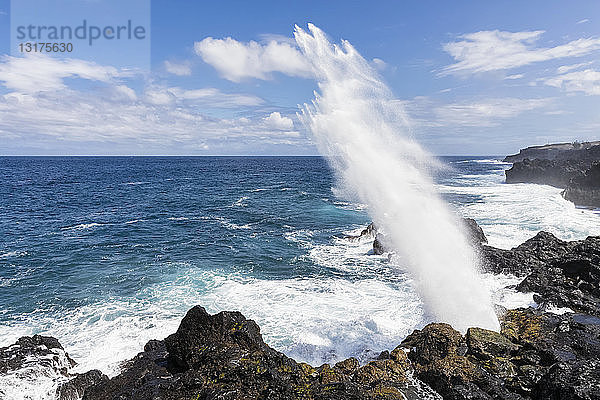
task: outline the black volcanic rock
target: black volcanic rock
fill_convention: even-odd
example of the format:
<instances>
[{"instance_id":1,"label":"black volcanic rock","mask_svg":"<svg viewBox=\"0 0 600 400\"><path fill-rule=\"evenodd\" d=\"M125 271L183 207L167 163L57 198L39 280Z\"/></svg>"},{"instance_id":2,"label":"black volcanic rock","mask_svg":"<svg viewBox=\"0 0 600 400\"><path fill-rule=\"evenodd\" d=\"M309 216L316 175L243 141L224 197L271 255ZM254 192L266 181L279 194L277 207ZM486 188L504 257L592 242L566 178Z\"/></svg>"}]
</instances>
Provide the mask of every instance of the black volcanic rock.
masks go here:
<instances>
[{"instance_id":1,"label":"black volcanic rock","mask_svg":"<svg viewBox=\"0 0 600 400\"><path fill-rule=\"evenodd\" d=\"M299 363L272 349L264 343L258 325L238 312L222 312L211 316L201 307L197 306L188 311L176 333L162 341L153 341L146 346L145 350L125 365L121 374L108 381L99 383L85 391L84 399L273 399L404 399L403 393L411 390L406 374L409 364L403 351L398 349L392 352L388 358L373 361L361 367L353 357L331 366L327 364L314 368L307 364Z\"/></svg>"},{"instance_id":2,"label":"black volcanic rock","mask_svg":"<svg viewBox=\"0 0 600 400\"><path fill-rule=\"evenodd\" d=\"M508 310L501 322L501 333L471 327L465 337L448 325L435 323L413 332L400 345L410 349L409 356L415 375L442 395L444 399L594 399L600 399L599 365L600 349L600 321L579 319L574 315L559 316L530 309Z\"/></svg>"},{"instance_id":3,"label":"black volcanic rock","mask_svg":"<svg viewBox=\"0 0 600 400\"><path fill-rule=\"evenodd\" d=\"M600 207L600 142L589 142L580 144L563 144L540 146L522 149L519 154L505 157L505 161L514 163L512 167L506 171L506 183L529 183L546 184L562 188L566 188L562 195L568 200L579 206Z\"/></svg>"},{"instance_id":4,"label":"black volcanic rock","mask_svg":"<svg viewBox=\"0 0 600 400\"><path fill-rule=\"evenodd\" d=\"M379 255L383 254L388 251L385 243L386 239L385 235L381 233L377 233L374 240L373 245L373 253L377 255Z\"/></svg>"},{"instance_id":5,"label":"black volcanic rock","mask_svg":"<svg viewBox=\"0 0 600 400\"><path fill-rule=\"evenodd\" d=\"M28 365L32 360L36 363L40 364L52 370L57 374L67 376L67 369L77 364L64 351L63 347L56 338L48 336L35 335L31 337L26 336L19 338L15 344L6 347L0 348L0 374L5 374L9 371L13 371L22 369Z\"/></svg>"},{"instance_id":6,"label":"black volcanic rock","mask_svg":"<svg viewBox=\"0 0 600 400\"><path fill-rule=\"evenodd\" d=\"M573 178L567 186L564 193L565 199L569 200L578 205L592 207L600 207L600 162L595 163L587 170L583 174Z\"/></svg>"},{"instance_id":7,"label":"black volcanic rock","mask_svg":"<svg viewBox=\"0 0 600 400\"><path fill-rule=\"evenodd\" d=\"M539 303L571 308L572 310L596 315L600 315L600 237L589 237L585 240L572 243L572 248L568 253L536 269L521 282L516 288L521 291L536 293L535 300Z\"/></svg>"},{"instance_id":8,"label":"black volcanic rock","mask_svg":"<svg viewBox=\"0 0 600 400\"><path fill-rule=\"evenodd\" d=\"M596 159L600 158L600 141L592 141L594 142L549 144L540 146L532 146L520 150L518 154L506 156L503 161L510 163L520 162L526 159L535 160L533 159L554 160L573 160Z\"/></svg>"},{"instance_id":9,"label":"black volcanic rock","mask_svg":"<svg viewBox=\"0 0 600 400\"><path fill-rule=\"evenodd\" d=\"M582 176L591 165L591 161L557 160L545 160L536 159L532 160L526 159L522 161L514 163L512 167L505 171L506 177L506 183L529 183L544 184L562 188L566 187L572 179Z\"/></svg>"},{"instance_id":10,"label":"black volcanic rock","mask_svg":"<svg viewBox=\"0 0 600 400\"><path fill-rule=\"evenodd\" d=\"M463 228L470 243L478 247L483 244L487 243L487 239L482 229L473 218L461 218L461 223ZM379 255L389 251L389 246L386 242L386 235L377 231L376 227L371 223L363 232L369 231L369 234L375 236L373 244L373 253Z\"/></svg>"},{"instance_id":11,"label":"black volcanic rock","mask_svg":"<svg viewBox=\"0 0 600 400\"><path fill-rule=\"evenodd\" d=\"M534 298L537 303L543 305L550 305L570 308L575 311L600 315L600 237L589 237L584 240L568 242L562 241L551 234L543 231L512 250L497 249L490 246L483 246L479 251L485 271L496 273L504 273L526 277L515 289L524 292L536 292Z\"/></svg>"},{"instance_id":12,"label":"black volcanic rock","mask_svg":"<svg viewBox=\"0 0 600 400\"><path fill-rule=\"evenodd\" d=\"M98 370L92 370L85 373L78 374L70 380L60 385L57 391L57 400L79 400L84 394L86 389L89 387L102 382L108 381L108 377Z\"/></svg>"},{"instance_id":13,"label":"black volcanic rock","mask_svg":"<svg viewBox=\"0 0 600 400\"><path fill-rule=\"evenodd\" d=\"M479 244L483 244L488 242L487 238L484 233L482 229L473 218L463 218L462 220L469 238L472 243Z\"/></svg>"},{"instance_id":14,"label":"black volcanic rock","mask_svg":"<svg viewBox=\"0 0 600 400\"><path fill-rule=\"evenodd\" d=\"M518 246L510 250L500 249L489 246L482 246L479 252L484 268L487 272L511 274L518 276L525 276L551 261L567 255L573 248L575 242L566 242L559 239L550 233L541 231L530 239Z\"/></svg>"},{"instance_id":15,"label":"black volcanic rock","mask_svg":"<svg viewBox=\"0 0 600 400\"><path fill-rule=\"evenodd\" d=\"M35 335L31 337L24 336L20 338L11 346L0 348L0 374L18 373L24 379L34 381L41 377L52 377L58 382L63 381L59 384L56 396L57 400L77 400L82 396L86 388L108 378L98 370L90 371L84 374L70 374L69 369L77 364L64 350L58 339L48 336ZM3 394L0 387L0 399Z\"/></svg>"}]
</instances>

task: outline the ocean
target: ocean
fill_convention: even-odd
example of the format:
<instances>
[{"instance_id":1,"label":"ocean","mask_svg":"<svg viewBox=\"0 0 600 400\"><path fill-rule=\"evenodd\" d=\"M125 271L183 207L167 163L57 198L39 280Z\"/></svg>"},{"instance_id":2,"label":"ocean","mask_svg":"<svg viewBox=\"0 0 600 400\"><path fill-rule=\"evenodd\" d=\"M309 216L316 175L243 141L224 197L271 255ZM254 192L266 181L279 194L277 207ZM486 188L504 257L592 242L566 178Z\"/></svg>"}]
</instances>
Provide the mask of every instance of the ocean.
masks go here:
<instances>
[{"instance_id":1,"label":"ocean","mask_svg":"<svg viewBox=\"0 0 600 400\"><path fill-rule=\"evenodd\" d=\"M55 336L78 363L75 372L97 368L111 376L118 372L120 362L137 354L149 339L161 339L175 331L186 310L200 304L212 313L224 310L238 310L258 323L267 343L297 360L319 365L354 356L363 362L397 346L407 334L431 321L409 275L385 255L372 255L372 240L349 240L346 235L356 235L370 222L367 206L342 194L326 161L319 157L0 157L0 346L7 346L23 335L42 334ZM434 175L437 190L459 215L477 219L492 246L510 249L544 229L565 240L582 239L589 235L600 235L600 211L576 208L561 197L561 189L537 184L504 184L504 170L510 166L496 157L441 157L444 167ZM509 307L533 304L532 295L515 292L511 286L519 281L514 277L485 275L485 282L494 293L494 302ZM32 383L13 376L0 378L0 390L21 390Z\"/></svg>"}]
</instances>

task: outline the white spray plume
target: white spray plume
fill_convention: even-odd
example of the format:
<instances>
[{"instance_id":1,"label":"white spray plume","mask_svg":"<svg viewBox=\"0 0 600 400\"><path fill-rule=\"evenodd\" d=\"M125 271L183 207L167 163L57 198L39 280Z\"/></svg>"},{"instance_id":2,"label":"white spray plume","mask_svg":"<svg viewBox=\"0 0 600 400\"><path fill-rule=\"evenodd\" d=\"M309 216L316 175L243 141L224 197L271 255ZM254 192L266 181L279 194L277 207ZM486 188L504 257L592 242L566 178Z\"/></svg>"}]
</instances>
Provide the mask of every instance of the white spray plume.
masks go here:
<instances>
[{"instance_id":1,"label":"white spray plume","mask_svg":"<svg viewBox=\"0 0 600 400\"><path fill-rule=\"evenodd\" d=\"M390 244L399 255L406 268L415 280L418 290L431 314L439 321L449 323L462 332L472 325L498 331L499 324L491 303L490 294L479 277L477 258L462 231L459 220L437 193L428 171L437 163L409 134L402 107L366 60L345 40L341 45L331 44L323 31L310 23L308 32L296 26L294 35L298 45L314 70L320 93L316 93L311 105L305 104L299 117L313 134L320 152L327 157L337 175L338 183L345 192L349 192L368 205L368 211L374 222L386 232Z\"/></svg>"}]
</instances>

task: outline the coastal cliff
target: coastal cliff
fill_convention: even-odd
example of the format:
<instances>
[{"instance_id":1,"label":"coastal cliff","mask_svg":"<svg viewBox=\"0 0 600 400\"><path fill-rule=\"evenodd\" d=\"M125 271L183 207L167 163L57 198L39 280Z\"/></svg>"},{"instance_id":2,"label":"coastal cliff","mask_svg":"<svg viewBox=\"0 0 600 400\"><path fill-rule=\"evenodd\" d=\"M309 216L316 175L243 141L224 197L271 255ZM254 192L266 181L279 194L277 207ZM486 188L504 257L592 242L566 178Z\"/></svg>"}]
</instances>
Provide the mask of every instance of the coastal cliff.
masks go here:
<instances>
[{"instance_id":1,"label":"coastal cliff","mask_svg":"<svg viewBox=\"0 0 600 400\"><path fill-rule=\"evenodd\" d=\"M137 356L123 364L120 374L110 379L96 370L71 376L68 370L74 363L55 338L38 336L21 338L15 345L0 349L0 374L20 368L23 364L37 358L69 379L57 389L57 398L61 400L90 399L321 399L421 399L426 398L465 399L600 399L600 237L589 237L585 240L565 242L546 232L542 232L510 251L487 246L482 230L471 220L465 220L475 247L483 260L483 268L490 273L510 273L524 278L516 289L523 292L534 292L538 307L498 311L501 324L500 333L472 327L463 334L444 323L433 323L413 332L395 348L384 351L375 359L363 365L352 357L332 365L313 366L296 361L273 349L264 342L258 325L238 312L225 311L211 316L201 305L189 310L175 333L162 340L151 340ZM372 225L361 233L374 239L378 236L376 227ZM561 306L566 313L559 315L548 311Z\"/></svg>"},{"instance_id":2,"label":"coastal cliff","mask_svg":"<svg viewBox=\"0 0 600 400\"><path fill-rule=\"evenodd\" d=\"M545 184L565 188L564 197L579 206L594 207L600 207L600 146L600 142L575 143L571 144L566 143L541 146L535 146L520 150L518 154L507 156L503 161L513 163L513 167L506 171L506 183L530 183Z\"/></svg>"},{"instance_id":3,"label":"coastal cliff","mask_svg":"<svg viewBox=\"0 0 600 400\"><path fill-rule=\"evenodd\" d=\"M535 160L533 159L554 160L582 160L596 157L600 155L599 151L600 141L590 141L592 142L549 144L545 145L528 147L520 150L518 154L506 156L503 161L509 163L513 163L520 162L526 159Z\"/></svg>"}]
</instances>

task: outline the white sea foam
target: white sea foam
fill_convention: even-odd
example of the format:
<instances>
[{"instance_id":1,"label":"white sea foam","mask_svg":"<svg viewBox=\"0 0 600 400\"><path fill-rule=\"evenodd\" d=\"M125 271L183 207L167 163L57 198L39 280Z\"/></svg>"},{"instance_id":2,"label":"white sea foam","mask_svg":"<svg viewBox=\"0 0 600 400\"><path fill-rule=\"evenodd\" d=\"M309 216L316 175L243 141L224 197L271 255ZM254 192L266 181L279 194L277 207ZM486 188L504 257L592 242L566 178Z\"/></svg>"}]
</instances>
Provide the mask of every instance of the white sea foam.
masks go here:
<instances>
[{"instance_id":1,"label":"white sea foam","mask_svg":"<svg viewBox=\"0 0 600 400\"><path fill-rule=\"evenodd\" d=\"M544 308L544 311L555 314L560 315L562 315L568 313L574 313L574 312L571 308L565 307L559 307L555 305L549 305Z\"/></svg>"},{"instance_id":2,"label":"white sea foam","mask_svg":"<svg viewBox=\"0 0 600 400\"><path fill-rule=\"evenodd\" d=\"M458 205L460 212L465 216L475 218L486 234L490 245L501 248L508 249L518 245L537 234L541 229L552 233L562 240L579 240L591 235L600 235L600 213L594 210L578 208L561 196L562 189L545 185L529 184L505 184L503 169L496 174L489 174L476 179L476 182L465 182L461 176L455 180L459 186L437 185L440 191L446 193L474 195L481 199L477 202Z\"/></svg>"},{"instance_id":3,"label":"white sea foam","mask_svg":"<svg viewBox=\"0 0 600 400\"><path fill-rule=\"evenodd\" d=\"M44 400L55 399L55 394L59 384L68 380L64 375L58 372L62 369L68 369L70 364L63 350L57 349L52 349L50 354L46 356L36 357L30 357L24 361L22 368L10 371L5 374L0 375L0 398L8 400Z\"/></svg>"},{"instance_id":4,"label":"white sea foam","mask_svg":"<svg viewBox=\"0 0 600 400\"><path fill-rule=\"evenodd\" d=\"M80 224L72 226L66 227L61 228L61 230L84 230L99 226L105 225L107 224L101 223L88 223L86 224Z\"/></svg>"},{"instance_id":5,"label":"white sea foam","mask_svg":"<svg viewBox=\"0 0 600 400\"><path fill-rule=\"evenodd\" d=\"M168 220L175 221L185 221L190 219L187 217L169 217Z\"/></svg>"},{"instance_id":6,"label":"white sea foam","mask_svg":"<svg viewBox=\"0 0 600 400\"><path fill-rule=\"evenodd\" d=\"M134 186L139 185L148 184L151 182L141 181L137 181L135 182L128 182L124 184Z\"/></svg>"},{"instance_id":7,"label":"white sea foam","mask_svg":"<svg viewBox=\"0 0 600 400\"><path fill-rule=\"evenodd\" d=\"M125 224L135 224L139 222L143 222L146 220L142 219L136 219L134 220L130 220L125 222Z\"/></svg>"},{"instance_id":8,"label":"white sea foam","mask_svg":"<svg viewBox=\"0 0 600 400\"><path fill-rule=\"evenodd\" d=\"M319 151L327 156L337 175L339 187L349 196L369 205L368 211L375 222L387 231L392 246L401 256L429 310L441 321L448 322L461 331L472 325L498 330L499 324L490 301L490 295L477 272L475 256L459 227L459 222L435 191L426 170L438 164L408 135L403 111L388 89L367 61L346 40L340 45L332 45L321 30L309 24L309 33L296 26L295 39L304 55L311 64L320 89L311 105L305 105L299 117L314 135Z\"/></svg>"},{"instance_id":9,"label":"white sea foam","mask_svg":"<svg viewBox=\"0 0 600 400\"><path fill-rule=\"evenodd\" d=\"M20 327L0 324L0 336L5 345L14 342L19 336L36 333L50 334L58 338L72 357L79 362L76 371L99 368L110 375L116 375L120 361L134 356L150 338L162 338L175 331L186 310L196 304L204 305L210 313L225 310L238 310L258 322L267 343L297 359L319 365L324 361L334 362L354 355L364 361L375 356L381 350L394 348L409 333L423 322L422 304L409 285L399 285L374 279L349 280L341 278L310 278L275 280L251 279L242 276L213 272L198 272L192 269L184 272L171 282L157 285L140 293L137 299L114 299L54 315L37 313L21 316Z\"/></svg>"},{"instance_id":10,"label":"white sea foam","mask_svg":"<svg viewBox=\"0 0 600 400\"><path fill-rule=\"evenodd\" d=\"M484 282L492 293L492 297L494 304L500 305L508 309L532 307L536 307L537 305L533 298L533 293L525 293L517 291L516 286L524 279L508 274L496 274L487 273L483 274Z\"/></svg>"},{"instance_id":11,"label":"white sea foam","mask_svg":"<svg viewBox=\"0 0 600 400\"><path fill-rule=\"evenodd\" d=\"M223 217L214 217L214 219L218 222L224 227L228 229L235 230L243 230L252 229L252 228L251 224L239 224L235 223L228 219Z\"/></svg>"},{"instance_id":12,"label":"white sea foam","mask_svg":"<svg viewBox=\"0 0 600 400\"><path fill-rule=\"evenodd\" d=\"M26 255L27 255L27 252L25 251L11 251L4 253L0 254L0 259L4 259L8 258L19 257Z\"/></svg>"},{"instance_id":13,"label":"white sea foam","mask_svg":"<svg viewBox=\"0 0 600 400\"><path fill-rule=\"evenodd\" d=\"M247 196L243 196L237 200L233 203L232 203L231 207L245 207L247 206L246 201L248 198Z\"/></svg>"}]
</instances>

